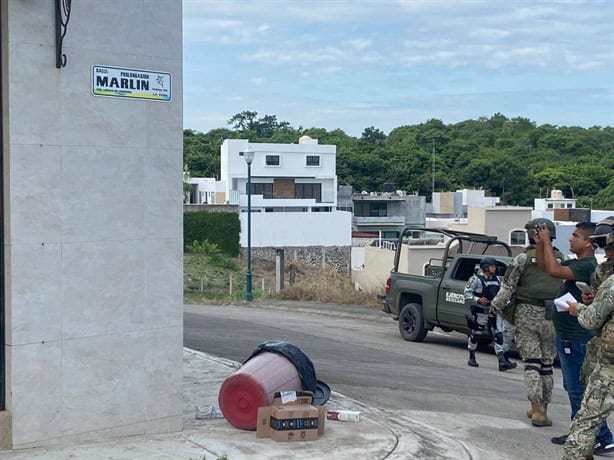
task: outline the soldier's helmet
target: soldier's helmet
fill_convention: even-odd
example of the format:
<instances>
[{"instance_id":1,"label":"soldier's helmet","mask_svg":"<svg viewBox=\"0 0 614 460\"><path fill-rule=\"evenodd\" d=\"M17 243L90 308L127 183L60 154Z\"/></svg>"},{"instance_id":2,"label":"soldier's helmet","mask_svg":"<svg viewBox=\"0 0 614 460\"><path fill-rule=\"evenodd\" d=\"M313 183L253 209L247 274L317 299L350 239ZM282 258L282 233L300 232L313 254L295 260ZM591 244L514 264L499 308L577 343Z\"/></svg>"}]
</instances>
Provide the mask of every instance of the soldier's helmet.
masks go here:
<instances>
[{"instance_id":1,"label":"soldier's helmet","mask_svg":"<svg viewBox=\"0 0 614 460\"><path fill-rule=\"evenodd\" d=\"M497 260L491 257L485 257L485 258L481 260L479 265L482 270L486 269L491 265L497 265L496 261Z\"/></svg>"},{"instance_id":2,"label":"soldier's helmet","mask_svg":"<svg viewBox=\"0 0 614 460\"><path fill-rule=\"evenodd\" d=\"M614 228L613 231L605 235L601 235L600 234L598 238L589 237L593 240L594 244L597 240L598 241L602 244L597 243L601 248L606 249L614 249Z\"/></svg>"},{"instance_id":3,"label":"soldier's helmet","mask_svg":"<svg viewBox=\"0 0 614 460\"><path fill-rule=\"evenodd\" d=\"M525 226L530 240L532 240L533 230L537 227L541 227L544 225L549 229L550 236L553 241L556 237L556 228L553 222L546 218L536 218L527 222Z\"/></svg>"},{"instance_id":4,"label":"soldier's helmet","mask_svg":"<svg viewBox=\"0 0 614 460\"><path fill-rule=\"evenodd\" d=\"M594 233L590 238L594 244L601 248L605 248L608 244L612 244L606 241L608 234L614 232L614 216L610 216L598 223L595 229Z\"/></svg>"}]
</instances>

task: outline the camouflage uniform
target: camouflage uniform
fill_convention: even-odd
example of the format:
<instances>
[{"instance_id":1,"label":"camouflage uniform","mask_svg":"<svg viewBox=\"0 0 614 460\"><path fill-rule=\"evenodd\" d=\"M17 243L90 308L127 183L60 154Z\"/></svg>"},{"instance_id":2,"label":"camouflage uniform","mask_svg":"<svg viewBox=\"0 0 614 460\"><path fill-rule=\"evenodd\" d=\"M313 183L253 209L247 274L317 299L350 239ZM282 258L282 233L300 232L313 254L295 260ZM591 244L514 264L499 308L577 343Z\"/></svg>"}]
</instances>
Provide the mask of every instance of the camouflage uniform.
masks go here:
<instances>
[{"instance_id":1,"label":"camouflage uniform","mask_svg":"<svg viewBox=\"0 0 614 460\"><path fill-rule=\"evenodd\" d=\"M601 329L601 338L597 354L597 361L594 369L588 381L581 407L571 425L569 436L565 444L563 460L592 458L592 450L598 429L614 408L614 275L610 275L598 291L592 304L588 306L577 304L578 320L582 326L588 329Z\"/></svg>"},{"instance_id":2,"label":"camouflage uniform","mask_svg":"<svg viewBox=\"0 0 614 460\"><path fill-rule=\"evenodd\" d=\"M524 373L524 380L527 399L533 404L540 405L547 405L551 399L553 387L553 375L552 366L555 355L555 333L551 319L546 318L548 307L541 305L516 300L516 307L513 323L516 329L516 344L525 364ZM521 278L531 265L535 265L535 261L533 256L526 253L533 249L529 247L526 252L516 256L509 265L499 292L492 302L492 307L499 312L505 310L516 292ZM547 275L542 275L551 278Z\"/></svg>"},{"instance_id":3,"label":"camouflage uniform","mask_svg":"<svg viewBox=\"0 0 614 460\"><path fill-rule=\"evenodd\" d=\"M478 272L469 279L464 289L464 293L465 299L471 302L477 307L476 312L471 315L468 319L468 324L471 330L468 341L468 349L471 351L476 351L479 339L491 332L495 338L495 352L497 353L509 351L513 338L513 327L506 321L502 319L500 314L497 314L493 325L488 322L488 314L489 306L479 305L478 298L484 296L490 300L493 298L500 287L500 282L499 278L495 276L488 279L481 268ZM487 291L489 287L486 283L493 285L490 297L488 292L484 292L485 286Z\"/></svg>"},{"instance_id":4,"label":"camouflage uniform","mask_svg":"<svg viewBox=\"0 0 614 460\"><path fill-rule=\"evenodd\" d=\"M600 336L598 333L587 345L585 359L581 371L581 382L585 387L597 361L597 351L600 345ZM614 274L614 260L606 260L599 265L593 273L591 281L591 287L597 292L602 283L611 275Z\"/></svg>"}]
</instances>

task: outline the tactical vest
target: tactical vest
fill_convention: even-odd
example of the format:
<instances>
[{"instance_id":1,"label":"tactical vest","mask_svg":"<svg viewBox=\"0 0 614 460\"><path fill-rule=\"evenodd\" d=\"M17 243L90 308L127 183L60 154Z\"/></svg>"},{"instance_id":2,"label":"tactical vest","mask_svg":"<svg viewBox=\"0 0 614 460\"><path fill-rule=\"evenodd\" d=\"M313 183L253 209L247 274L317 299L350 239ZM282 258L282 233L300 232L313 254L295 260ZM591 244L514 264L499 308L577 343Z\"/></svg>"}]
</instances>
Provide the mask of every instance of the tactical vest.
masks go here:
<instances>
[{"instance_id":1,"label":"tactical vest","mask_svg":"<svg viewBox=\"0 0 614 460\"><path fill-rule=\"evenodd\" d=\"M536 262L536 249L531 245L526 251L527 257L527 263L523 271L520 276L516 291L517 297L523 299L535 299L539 300L554 299L558 295L561 285L561 280L554 278L540 270ZM555 257L559 263L563 260L564 256L558 249L554 249Z\"/></svg>"},{"instance_id":2,"label":"tactical vest","mask_svg":"<svg viewBox=\"0 0 614 460\"><path fill-rule=\"evenodd\" d=\"M500 286L500 281L496 276L492 276L490 279L486 279L483 275L476 275L481 282L482 286L482 292L480 293L475 291L473 292L474 296L479 297L486 297L490 301L494 298L499 290Z\"/></svg>"},{"instance_id":3,"label":"tactical vest","mask_svg":"<svg viewBox=\"0 0 614 460\"><path fill-rule=\"evenodd\" d=\"M596 292L604 281L611 275L614 274L614 260L607 259L597 266L591 277L591 281L590 285L594 290Z\"/></svg>"}]
</instances>

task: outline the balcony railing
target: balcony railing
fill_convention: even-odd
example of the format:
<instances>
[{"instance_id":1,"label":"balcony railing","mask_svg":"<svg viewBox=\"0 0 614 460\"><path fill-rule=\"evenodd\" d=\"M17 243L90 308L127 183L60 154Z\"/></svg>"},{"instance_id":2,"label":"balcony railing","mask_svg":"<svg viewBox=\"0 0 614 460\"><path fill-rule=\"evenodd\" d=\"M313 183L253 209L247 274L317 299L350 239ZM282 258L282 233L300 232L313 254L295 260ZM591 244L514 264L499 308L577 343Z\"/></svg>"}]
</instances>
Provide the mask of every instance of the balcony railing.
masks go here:
<instances>
[{"instance_id":1,"label":"balcony railing","mask_svg":"<svg viewBox=\"0 0 614 460\"><path fill-rule=\"evenodd\" d=\"M395 225L405 225L405 218L402 216L396 216L374 217L361 217L353 216L353 223L360 225L380 224Z\"/></svg>"}]
</instances>

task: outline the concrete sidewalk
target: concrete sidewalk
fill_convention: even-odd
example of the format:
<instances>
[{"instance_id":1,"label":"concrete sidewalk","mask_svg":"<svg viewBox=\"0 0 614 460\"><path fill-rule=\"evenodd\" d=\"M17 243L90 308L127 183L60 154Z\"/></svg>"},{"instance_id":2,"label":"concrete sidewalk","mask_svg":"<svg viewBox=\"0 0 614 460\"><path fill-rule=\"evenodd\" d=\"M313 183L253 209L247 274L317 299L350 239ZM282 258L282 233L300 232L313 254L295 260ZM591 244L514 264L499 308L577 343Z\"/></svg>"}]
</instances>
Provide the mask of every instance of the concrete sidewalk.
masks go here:
<instances>
[{"instance_id":1,"label":"concrete sidewalk","mask_svg":"<svg viewBox=\"0 0 614 460\"><path fill-rule=\"evenodd\" d=\"M229 460L252 459L317 459L324 458L347 459L459 459L480 457L467 446L449 437L434 427L383 412L333 391L326 407L332 409L347 409L361 411L361 421L357 423L332 421L327 421L324 435L316 441L281 443L268 439L257 439L254 432L238 430L229 424L224 418L196 419L196 407L205 408L216 402L220 386L224 379L239 368L240 364L189 349L184 349L184 432L159 435L137 436L55 448L45 448L14 451L0 451L0 459L12 460L41 459L49 460L80 459L108 459L121 460L144 459L216 460L225 455Z\"/></svg>"}]
</instances>

